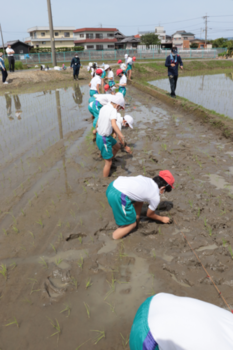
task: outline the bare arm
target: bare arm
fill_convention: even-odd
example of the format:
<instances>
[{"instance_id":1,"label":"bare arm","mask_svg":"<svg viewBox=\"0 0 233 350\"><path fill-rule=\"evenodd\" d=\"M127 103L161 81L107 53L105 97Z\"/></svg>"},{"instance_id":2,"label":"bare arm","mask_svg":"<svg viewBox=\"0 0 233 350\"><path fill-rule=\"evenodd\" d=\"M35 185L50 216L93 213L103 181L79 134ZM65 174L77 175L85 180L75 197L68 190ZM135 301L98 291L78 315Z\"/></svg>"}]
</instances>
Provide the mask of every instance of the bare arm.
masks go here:
<instances>
[{"instance_id":1,"label":"bare arm","mask_svg":"<svg viewBox=\"0 0 233 350\"><path fill-rule=\"evenodd\" d=\"M112 119L114 120L111 120L112 127L120 139L121 138L123 141L124 139L124 137L117 125L116 120L117 119Z\"/></svg>"},{"instance_id":2,"label":"bare arm","mask_svg":"<svg viewBox=\"0 0 233 350\"><path fill-rule=\"evenodd\" d=\"M100 94L100 89L99 91L100 84L97 84L96 88L99 94Z\"/></svg>"},{"instance_id":3,"label":"bare arm","mask_svg":"<svg viewBox=\"0 0 233 350\"><path fill-rule=\"evenodd\" d=\"M155 214L154 210L153 212L150 208L148 208L147 213L147 217L154 220L160 221L165 224L170 222L170 218L168 217L163 217L156 214Z\"/></svg>"}]
</instances>

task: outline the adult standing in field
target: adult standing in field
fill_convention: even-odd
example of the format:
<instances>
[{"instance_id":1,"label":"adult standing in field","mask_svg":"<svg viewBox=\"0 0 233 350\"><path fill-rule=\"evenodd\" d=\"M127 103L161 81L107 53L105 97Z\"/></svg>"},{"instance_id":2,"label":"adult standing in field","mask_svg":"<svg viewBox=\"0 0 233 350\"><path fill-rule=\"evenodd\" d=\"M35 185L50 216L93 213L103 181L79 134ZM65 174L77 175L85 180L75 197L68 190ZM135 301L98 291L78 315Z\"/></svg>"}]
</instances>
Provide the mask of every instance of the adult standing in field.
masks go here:
<instances>
[{"instance_id":1,"label":"adult standing in field","mask_svg":"<svg viewBox=\"0 0 233 350\"><path fill-rule=\"evenodd\" d=\"M160 195L166 192L171 192L175 181L175 179L169 170L159 171L159 175L153 178L149 178L141 175L132 177L126 177L120 176L107 187L106 195L110 206L111 206L116 223L118 227L113 233L113 239L119 239L125 236L138 226L142 207L144 202L149 203L149 206L147 212L147 216L149 219L159 221L165 224L170 223L170 218L157 215L155 212L160 202Z\"/></svg>"},{"instance_id":2,"label":"adult standing in field","mask_svg":"<svg viewBox=\"0 0 233 350\"><path fill-rule=\"evenodd\" d=\"M193 298L176 296L171 294L163 293L159 293L146 299L144 303L140 306L135 316L131 330L129 344L131 350L221 350L233 350L233 317L231 312L209 303Z\"/></svg>"},{"instance_id":3,"label":"adult standing in field","mask_svg":"<svg viewBox=\"0 0 233 350\"><path fill-rule=\"evenodd\" d=\"M175 91L176 91L178 76L178 68L180 64L180 68L183 69L183 63L181 58L180 55L177 54L177 47L173 47L169 56L167 56L166 60L165 65L168 69L168 74L171 90L171 97L175 98L176 96Z\"/></svg>"},{"instance_id":4,"label":"adult standing in field","mask_svg":"<svg viewBox=\"0 0 233 350\"><path fill-rule=\"evenodd\" d=\"M74 54L76 55L72 58L70 67L73 68L73 76L74 80L78 80L79 73L80 67L81 63L80 65L80 60L78 54Z\"/></svg>"},{"instance_id":5,"label":"adult standing in field","mask_svg":"<svg viewBox=\"0 0 233 350\"><path fill-rule=\"evenodd\" d=\"M7 47L6 51L8 58L9 66L9 70L10 72L14 72L15 66L15 60L14 56L15 52L14 51L11 47L11 45L7 45L9 46Z\"/></svg>"},{"instance_id":6,"label":"adult standing in field","mask_svg":"<svg viewBox=\"0 0 233 350\"><path fill-rule=\"evenodd\" d=\"M6 82L7 77L8 75L5 65L3 58L2 59L3 53L0 52L0 67L2 75L2 80L3 84L8 84L8 82Z\"/></svg>"}]
</instances>

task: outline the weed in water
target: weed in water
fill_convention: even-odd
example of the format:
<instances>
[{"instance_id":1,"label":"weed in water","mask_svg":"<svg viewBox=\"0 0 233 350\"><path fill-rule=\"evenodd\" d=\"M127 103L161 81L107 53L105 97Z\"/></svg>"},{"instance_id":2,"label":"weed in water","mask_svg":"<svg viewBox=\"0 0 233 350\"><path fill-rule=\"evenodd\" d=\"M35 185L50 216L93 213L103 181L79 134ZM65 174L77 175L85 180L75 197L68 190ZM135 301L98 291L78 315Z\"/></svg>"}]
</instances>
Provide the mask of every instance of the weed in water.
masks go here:
<instances>
[{"instance_id":1,"label":"weed in water","mask_svg":"<svg viewBox=\"0 0 233 350\"><path fill-rule=\"evenodd\" d=\"M55 246L52 244L50 244L56 255L57 250L56 252L56 250Z\"/></svg>"},{"instance_id":2,"label":"weed in water","mask_svg":"<svg viewBox=\"0 0 233 350\"><path fill-rule=\"evenodd\" d=\"M0 275L1 273L3 277L7 280L7 266L3 264L1 264L0 267Z\"/></svg>"},{"instance_id":3,"label":"weed in water","mask_svg":"<svg viewBox=\"0 0 233 350\"><path fill-rule=\"evenodd\" d=\"M52 327L57 331L50 336L51 337L52 337L56 335L58 335L58 339L59 341L59 336L61 332L61 329L59 324L56 318L54 323L50 318L47 319L51 322L49 323L53 326Z\"/></svg>"},{"instance_id":4,"label":"weed in water","mask_svg":"<svg viewBox=\"0 0 233 350\"><path fill-rule=\"evenodd\" d=\"M94 343L95 345L103 338L105 338L105 332L103 331L96 330L92 330L93 332L97 332L99 334L97 339L96 339Z\"/></svg>"},{"instance_id":5,"label":"weed in water","mask_svg":"<svg viewBox=\"0 0 233 350\"><path fill-rule=\"evenodd\" d=\"M92 284L90 278L86 283L86 289L89 288Z\"/></svg>"},{"instance_id":6,"label":"weed in water","mask_svg":"<svg viewBox=\"0 0 233 350\"><path fill-rule=\"evenodd\" d=\"M60 258L55 261L55 262L57 266L60 265L63 260L63 259Z\"/></svg>"},{"instance_id":7,"label":"weed in water","mask_svg":"<svg viewBox=\"0 0 233 350\"><path fill-rule=\"evenodd\" d=\"M11 325L15 325L13 324L17 325L18 329L19 327L19 325L15 317L14 316L12 321L9 321L9 323L5 325L6 327Z\"/></svg>"},{"instance_id":8,"label":"weed in water","mask_svg":"<svg viewBox=\"0 0 233 350\"><path fill-rule=\"evenodd\" d=\"M83 258L82 256L78 262L77 263L78 265L82 270L83 266Z\"/></svg>"},{"instance_id":9,"label":"weed in water","mask_svg":"<svg viewBox=\"0 0 233 350\"><path fill-rule=\"evenodd\" d=\"M65 305L65 309L60 312L61 313L67 312L67 316L65 317L69 317L70 313L71 313L71 309L70 306L65 304L64 307Z\"/></svg>"},{"instance_id":10,"label":"weed in water","mask_svg":"<svg viewBox=\"0 0 233 350\"><path fill-rule=\"evenodd\" d=\"M43 260L45 259L41 257L41 259L40 257L41 261L39 261L39 265L40 263L44 268L48 268L48 266L45 260Z\"/></svg>"},{"instance_id":11,"label":"weed in water","mask_svg":"<svg viewBox=\"0 0 233 350\"><path fill-rule=\"evenodd\" d=\"M90 308L88 304L84 302L84 304L87 314L88 318L90 318Z\"/></svg>"}]
</instances>

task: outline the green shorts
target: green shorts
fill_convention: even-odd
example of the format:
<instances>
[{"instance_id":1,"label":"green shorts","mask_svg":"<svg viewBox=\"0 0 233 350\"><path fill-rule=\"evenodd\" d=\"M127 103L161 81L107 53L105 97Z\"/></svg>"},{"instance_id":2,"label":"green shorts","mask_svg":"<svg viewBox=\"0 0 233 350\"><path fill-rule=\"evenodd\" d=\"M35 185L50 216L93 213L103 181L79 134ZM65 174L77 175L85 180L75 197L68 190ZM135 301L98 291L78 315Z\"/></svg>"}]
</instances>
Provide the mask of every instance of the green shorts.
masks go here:
<instances>
[{"instance_id":1,"label":"green shorts","mask_svg":"<svg viewBox=\"0 0 233 350\"><path fill-rule=\"evenodd\" d=\"M113 183L114 182L110 183L107 189L106 194L110 206L111 206L116 223L119 226L123 226L132 224L136 222L136 213L135 209L133 205L133 201L131 200L125 195L119 191L113 186Z\"/></svg>"},{"instance_id":2,"label":"green shorts","mask_svg":"<svg viewBox=\"0 0 233 350\"><path fill-rule=\"evenodd\" d=\"M123 94L124 98L126 94L126 88L125 87L121 87L120 85L119 90L119 92Z\"/></svg>"},{"instance_id":3,"label":"green shorts","mask_svg":"<svg viewBox=\"0 0 233 350\"><path fill-rule=\"evenodd\" d=\"M96 90L90 90L90 96L91 98L94 94L98 94L98 91Z\"/></svg>"},{"instance_id":4,"label":"green shorts","mask_svg":"<svg viewBox=\"0 0 233 350\"><path fill-rule=\"evenodd\" d=\"M128 64L126 72L127 71L132 70L132 65Z\"/></svg>"},{"instance_id":5,"label":"green shorts","mask_svg":"<svg viewBox=\"0 0 233 350\"><path fill-rule=\"evenodd\" d=\"M111 136L100 136L97 132L96 137L96 142L97 146L101 152L102 158L107 160L112 158L113 157L112 148L117 142L118 141Z\"/></svg>"}]
</instances>

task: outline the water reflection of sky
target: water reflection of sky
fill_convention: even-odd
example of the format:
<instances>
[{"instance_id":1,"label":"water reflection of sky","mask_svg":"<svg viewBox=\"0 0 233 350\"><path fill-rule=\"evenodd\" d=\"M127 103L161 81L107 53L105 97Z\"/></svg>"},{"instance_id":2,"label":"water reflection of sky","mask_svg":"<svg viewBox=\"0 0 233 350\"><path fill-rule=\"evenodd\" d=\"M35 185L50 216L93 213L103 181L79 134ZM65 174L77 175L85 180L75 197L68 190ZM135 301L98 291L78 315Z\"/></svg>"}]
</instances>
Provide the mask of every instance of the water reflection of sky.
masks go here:
<instances>
[{"instance_id":1,"label":"water reflection of sky","mask_svg":"<svg viewBox=\"0 0 233 350\"><path fill-rule=\"evenodd\" d=\"M207 75L192 77L179 77L178 84L176 92L179 96L183 97L191 101L208 109L216 111L218 113L223 114L233 119L233 101L232 97L233 93L233 81L231 75L218 74L216 75ZM150 84L167 91L170 92L170 85L168 79L163 79L161 80L151 81Z\"/></svg>"}]
</instances>

